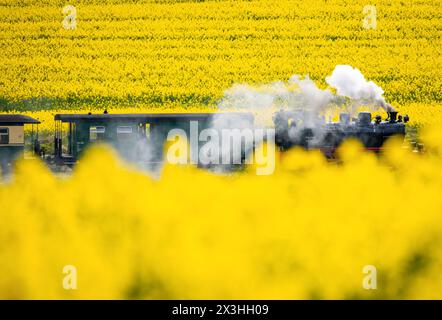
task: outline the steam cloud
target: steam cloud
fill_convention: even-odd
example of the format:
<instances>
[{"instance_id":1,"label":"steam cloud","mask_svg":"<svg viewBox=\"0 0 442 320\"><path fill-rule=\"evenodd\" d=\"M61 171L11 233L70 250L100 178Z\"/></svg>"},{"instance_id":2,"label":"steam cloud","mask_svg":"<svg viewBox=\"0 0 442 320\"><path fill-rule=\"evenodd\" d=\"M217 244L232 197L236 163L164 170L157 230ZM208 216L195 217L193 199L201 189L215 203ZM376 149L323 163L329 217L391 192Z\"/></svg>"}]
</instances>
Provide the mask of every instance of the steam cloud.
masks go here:
<instances>
[{"instance_id":1,"label":"steam cloud","mask_svg":"<svg viewBox=\"0 0 442 320\"><path fill-rule=\"evenodd\" d=\"M335 97L329 89L323 90L318 87L307 75L303 80L299 75L294 75L286 82L279 81L257 87L241 84L237 84L225 91L225 93L218 106L220 110L237 109L245 111L254 111L258 112L256 121L258 125L265 125L268 120L276 109L288 109L310 111L318 113L326 109L329 104L335 100Z\"/></svg>"},{"instance_id":2,"label":"steam cloud","mask_svg":"<svg viewBox=\"0 0 442 320\"><path fill-rule=\"evenodd\" d=\"M393 111L392 106L386 103L385 99L383 96L384 90L372 81L367 81L364 76L359 70L348 65L337 65L334 70L331 76L327 77L326 80L327 84L336 89L336 95L347 97L353 100L357 103L365 105L377 105L382 107L388 111Z\"/></svg>"},{"instance_id":3,"label":"steam cloud","mask_svg":"<svg viewBox=\"0 0 442 320\"><path fill-rule=\"evenodd\" d=\"M237 84L226 90L218 105L220 111L231 109L254 113L255 117L254 127L262 127L271 126L274 113L280 110L293 111L302 114L302 123L290 128L289 133L290 138L294 140L302 136L304 128L308 128L314 132L314 137L309 143L314 144L322 139L324 132L323 112L332 107L339 107L351 113L355 113L358 107L362 105L377 108L381 107L387 111L394 111L393 107L386 102L383 96L384 90L372 81L368 81L359 70L348 65L337 65L330 76L325 79L329 87L325 89L320 88L307 76L303 78L298 75L293 75L287 82L279 81L254 87L244 84ZM232 127L243 128L245 123L232 123L222 117L215 116L214 128ZM333 93L332 89L337 92Z\"/></svg>"},{"instance_id":4,"label":"steam cloud","mask_svg":"<svg viewBox=\"0 0 442 320\"><path fill-rule=\"evenodd\" d=\"M393 107L386 102L383 96L384 90L372 81L367 81L364 76L359 70L348 65L337 65L330 76L326 78L326 82L330 87L326 89L321 89L307 76L302 79L300 75L294 75L286 82L280 81L255 87L243 84L237 84L227 90L218 105L220 110L231 109L238 109L246 111L255 111L260 113L264 118L268 118L267 110L270 115L272 110L279 109L297 110L310 111L314 113L319 113L325 110L333 104L339 106L344 106L344 102L349 101L350 107L362 105L381 107L388 111L394 111ZM336 89L336 94L332 93L331 88Z\"/></svg>"}]
</instances>

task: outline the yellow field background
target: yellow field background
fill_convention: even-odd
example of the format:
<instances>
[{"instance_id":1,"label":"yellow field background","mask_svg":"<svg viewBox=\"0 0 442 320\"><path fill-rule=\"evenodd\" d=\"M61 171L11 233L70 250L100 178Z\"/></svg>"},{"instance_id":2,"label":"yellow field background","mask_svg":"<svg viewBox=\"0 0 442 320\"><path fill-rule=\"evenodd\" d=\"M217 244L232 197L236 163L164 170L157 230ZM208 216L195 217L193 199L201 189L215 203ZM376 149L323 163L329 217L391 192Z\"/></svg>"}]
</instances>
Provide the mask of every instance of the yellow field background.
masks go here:
<instances>
[{"instance_id":1,"label":"yellow field background","mask_svg":"<svg viewBox=\"0 0 442 320\"><path fill-rule=\"evenodd\" d=\"M56 177L38 161L20 161L11 182L0 184L0 298L87 298L193 298L320 298L442 298L442 176L441 87L442 82L441 35L442 10L439 1L285 1L98 1L0 0L0 111L25 113L43 120L42 130L52 129L53 114L60 112L101 112L105 107L112 112L160 112L214 110L225 90L237 83L257 85L308 74L323 89L325 79L337 64L350 64L385 90L386 100L411 117L411 124L421 127L426 154L418 154L394 141L384 156L376 157L349 143L341 151L343 163L328 163L319 153L296 150L277 156L277 170L272 176L256 176L253 169L227 176L214 175L191 167L166 166L158 180L120 161L111 150L101 146L89 151L70 177ZM62 9L67 3L77 6L77 30L64 30ZM64 290L62 270L68 264L78 268L78 289ZM362 287L364 265L374 265L377 269L378 290L367 290ZM362 27L363 7L368 4L377 6L377 29L367 30Z\"/></svg>"},{"instance_id":2,"label":"yellow field background","mask_svg":"<svg viewBox=\"0 0 442 320\"><path fill-rule=\"evenodd\" d=\"M441 24L442 14L439 2L434 0L405 2L400 0L386 1L295 1L291 0L271 1L151 1L70 1L2 0L0 8L1 37L0 94L10 108L25 109L60 109L102 107L154 107L213 106L227 88L236 83L258 84L287 79L294 74L308 75L321 85L337 64L349 64L359 69L366 77L384 88L386 99L394 105L403 105L414 102L425 103L441 103ZM65 30L62 26L63 16L62 9L68 3L77 7L77 30ZM366 4L377 5L377 28L367 30L362 27L363 9Z\"/></svg>"}]
</instances>

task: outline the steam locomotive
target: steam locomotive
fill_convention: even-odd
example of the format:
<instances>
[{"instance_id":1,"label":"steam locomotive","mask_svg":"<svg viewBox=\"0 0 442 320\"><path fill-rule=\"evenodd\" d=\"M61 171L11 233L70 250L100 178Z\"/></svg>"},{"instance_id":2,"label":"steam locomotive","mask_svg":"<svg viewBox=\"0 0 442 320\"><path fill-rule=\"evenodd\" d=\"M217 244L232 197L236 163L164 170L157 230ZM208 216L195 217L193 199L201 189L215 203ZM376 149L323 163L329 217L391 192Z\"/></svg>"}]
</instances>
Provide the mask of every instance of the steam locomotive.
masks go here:
<instances>
[{"instance_id":1,"label":"steam locomotive","mask_svg":"<svg viewBox=\"0 0 442 320\"><path fill-rule=\"evenodd\" d=\"M395 135L405 136L405 125L409 120L408 115L401 116L395 111L387 111L388 117L384 122L379 114L372 120L372 116L370 112L359 112L357 118L351 118L349 113L340 113L339 118L339 122L330 122L326 123L322 118L310 112L294 111L280 111L274 114L273 120L275 127L275 137L276 145L283 151L289 149L294 146L299 146L308 149L316 148L322 150L327 156L331 156L335 150L344 141L351 138L357 139L363 144L366 149L377 152L381 150L386 140Z\"/></svg>"}]
</instances>

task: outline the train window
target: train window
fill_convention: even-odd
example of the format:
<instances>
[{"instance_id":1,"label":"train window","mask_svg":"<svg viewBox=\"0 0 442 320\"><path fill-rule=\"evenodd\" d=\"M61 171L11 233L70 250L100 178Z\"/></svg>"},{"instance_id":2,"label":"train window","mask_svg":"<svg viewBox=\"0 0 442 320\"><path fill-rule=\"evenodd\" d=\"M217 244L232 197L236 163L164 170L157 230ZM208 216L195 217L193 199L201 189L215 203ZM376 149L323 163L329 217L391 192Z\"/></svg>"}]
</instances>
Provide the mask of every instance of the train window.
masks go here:
<instances>
[{"instance_id":1,"label":"train window","mask_svg":"<svg viewBox=\"0 0 442 320\"><path fill-rule=\"evenodd\" d=\"M117 129L117 136L118 140L125 140L130 138L132 133L133 133L133 128L130 126L118 126Z\"/></svg>"},{"instance_id":2,"label":"train window","mask_svg":"<svg viewBox=\"0 0 442 320\"><path fill-rule=\"evenodd\" d=\"M117 127L117 133L120 134L131 134L133 132L133 128L129 126L121 126Z\"/></svg>"},{"instance_id":3,"label":"train window","mask_svg":"<svg viewBox=\"0 0 442 320\"><path fill-rule=\"evenodd\" d=\"M90 133L89 137L90 141L93 141L100 140L104 139L105 129L105 127L103 126L91 126L90 129Z\"/></svg>"},{"instance_id":4,"label":"train window","mask_svg":"<svg viewBox=\"0 0 442 320\"><path fill-rule=\"evenodd\" d=\"M9 144L9 129L7 128L0 128L0 144Z\"/></svg>"}]
</instances>

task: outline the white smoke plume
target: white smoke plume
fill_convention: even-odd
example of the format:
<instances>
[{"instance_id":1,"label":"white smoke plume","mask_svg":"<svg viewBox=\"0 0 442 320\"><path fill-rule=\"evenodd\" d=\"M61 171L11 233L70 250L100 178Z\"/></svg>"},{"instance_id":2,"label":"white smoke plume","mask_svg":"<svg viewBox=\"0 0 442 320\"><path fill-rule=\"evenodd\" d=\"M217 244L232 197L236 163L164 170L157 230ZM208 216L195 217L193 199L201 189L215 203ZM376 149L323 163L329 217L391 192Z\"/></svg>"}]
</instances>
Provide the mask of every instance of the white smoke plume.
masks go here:
<instances>
[{"instance_id":1,"label":"white smoke plume","mask_svg":"<svg viewBox=\"0 0 442 320\"><path fill-rule=\"evenodd\" d=\"M298 75L294 75L286 82L281 81L254 87L243 84L237 84L226 90L224 96L218 104L219 110L229 110L231 109L255 113L255 125L262 127L268 125L272 118L273 113L281 109L288 110L295 110L310 111L317 114L325 110L335 97L329 89L322 90L307 76L303 79Z\"/></svg>"},{"instance_id":2,"label":"white smoke plume","mask_svg":"<svg viewBox=\"0 0 442 320\"><path fill-rule=\"evenodd\" d=\"M314 131L315 137L321 138L323 133L324 115L328 108L337 107L354 114L361 105L377 108L381 107L388 111L394 111L394 108L385 101L383 89L372 81L368 81L359 70L348 65L337 65L330 76L325 79L329 87L324 89L319 88L308 76L293 75L287 82L279 81L254 87L246 84L237 84L226 90L218 105L219 111L230 110L235 110L254 113L255 119L254 127L261 127L272 126L273 115L279 110L292 111L299 114L302 121L291 128L289 134L295 137L303 132L304 127ZM226 119L215 117L214 127L225 127ZM244 123L229 123L229 127L244 128ZM331 89L336 90L334 94Z\"/></svg>"},{"instance_id":3,"label":"white smoke plume","mask_svg":"<svg viewBox=\"0 0 442 320\"><path fill-rule=\"evenodd\" d=\"M333 94L329 89L323 90L318 88L314 82L307 76L303 79L298 75L294 75L286 82L275 82L255 87L242 84L237 84L225 91L224 96L218 105L219 109L224 110L234 108L234 109L262 111L266 109L275 108L287 108L294 109L300 108L305 110L320 111L324 109L333 99Z\"/></svg>"},{"instance_id":4,"label":"white smoke plume","mask_svg":"<svg viewBox=\"0 0 442 320\"><path fill-rule=\"evenodd\" d=\"M293 91L290 98L291 100L288 106L292 108L305 110L308 111L312 111L318 113L322 111L332 102L334 97L330 90L328 89L323 90L318 88L316 84L307 76L302 80L299 75L294 75L289 79L288 83L297 85L298 89Z\"/></svg>"},{"instance_id":5,"label":"white smoke plume","mask_svg":"<svg viewBox=\"0 0 442 320\"><path fill-rule=\"evenodd\" d=\"M226 90L223 97L218 105L220 110L233 109L258 113L265 116L272 111L282 109L310 111L317 114L325 110L332 105L343 106L343 101L349 100L350 107L362 105L380 107L392 112L394 108L386 102L383 96L384 90L373 82L366 80L363 74L357 69L349 65L337 65L330 76L325 78L329 88L321 89L307 76L303 78L299 75L294 75L286 82L280 81L262 85L255 87L244 84L237 84ZM336 89L336 94L332 94L331 88Z\"/></svg>"},{"instance_id":6,"label":"white smoke plume","mask_svg":"<svg viewBox=\"0 0 442 320\"><path fill-rule=\"evenodd\" d=\"M225 91L223 98L218 105L220 109L224 110L232 108L239 109L251 109L251 108L259 110L270 108L274 103L277 92L273 92L269 87L268 90L263 90L256 88L243 84L237 84L230 88Z\"/></svg>"},{"instance_id":7,"label":"white smoke plume","mask_svg":"<svg viewBox=\"0 0 442 320\"><path fill-rule=\"evenodd\" d=\"M307 76L303 78L298 75L294 75L286 82L279 81L255 87L243 84L237 84L225 91L224 96L218 105L221 111L234 109L245 112L252 112L255 118L253 123L240 121L240 118L234 118L233 123L228 116L215 116L213 123L214 129L225 128L238 128L242 129L246 126L253 127L252 129L274 126L272 120L275 113L280 110L295 111L299 111L303 113L303 126L315 128L316 135L320 135L321 122L317 116L329 106L335 98L330 89L321 89ZM263 141L254 141L257 145ZM291 133L297 135L298 131Z\"/></svg>"},{"instance_id":8,"label":"white smoke plume","mask_svg":"<svg viewBox=\"0 0 442 320\"><path fill-rule=\"evenodd\" d=\"M348 65L337 65L332 73L332 75L326 78L327 84L336 89L336 94L339 96L347 97L351 99L353 103L357 103L360 105L366 105L381 106L387 111L394 111L393 107L386 102L383 96L384 90L372 81L367 81L362 73L358 69Z\"/></svg>"}]
</instances>

